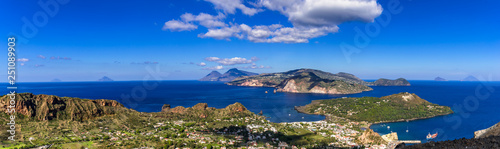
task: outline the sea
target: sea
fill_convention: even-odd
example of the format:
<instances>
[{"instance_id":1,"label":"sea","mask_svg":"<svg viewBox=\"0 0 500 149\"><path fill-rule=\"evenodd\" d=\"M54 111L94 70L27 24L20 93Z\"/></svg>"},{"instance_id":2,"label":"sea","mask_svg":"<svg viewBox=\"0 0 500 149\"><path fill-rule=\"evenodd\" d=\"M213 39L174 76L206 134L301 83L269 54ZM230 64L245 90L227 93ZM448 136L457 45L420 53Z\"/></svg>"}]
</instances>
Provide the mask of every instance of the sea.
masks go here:
<instances>
[{"instance_id":1,"label":"sea","mask_svg":"<svg viewBox=\"0 0 500 149\"><path fill-rule=\"evenodd\" d=\"M263 87L243 87L226 85L222 82L204 82L187 80L189 81L124 81L102 82L52 82L18 83L17 93L29 92L35 94L43 94L90 99L106 99L117 100L126 107L142 112L159 112L164 104L169 104L173 107L178 106L190 107L198 103L207 103L209 107L222 108L239 101L249 110L255 113L262 112L270 122L292 122L325 120L325 116L299 113L293 107L309 104L313 100L349 97L361 97L365 96L380 97L403 92L414 93L426 100L433 103L452 107L454 114L426 119L389 123L374 124L370 128L382 135L396 131L400 140L419 140L426 142L425 136L430 133L438 133L438 137L432 141L452 140L462 138L473 138L475 131L489 127L500 122L500 82L423 81L415 80L410 80L411 86L372 86L374 90L356 94L332 95L305 93L273 93L273 88ZM6 83L0 85L1 92L7 93Z\"/></svg>"}]
</instances>

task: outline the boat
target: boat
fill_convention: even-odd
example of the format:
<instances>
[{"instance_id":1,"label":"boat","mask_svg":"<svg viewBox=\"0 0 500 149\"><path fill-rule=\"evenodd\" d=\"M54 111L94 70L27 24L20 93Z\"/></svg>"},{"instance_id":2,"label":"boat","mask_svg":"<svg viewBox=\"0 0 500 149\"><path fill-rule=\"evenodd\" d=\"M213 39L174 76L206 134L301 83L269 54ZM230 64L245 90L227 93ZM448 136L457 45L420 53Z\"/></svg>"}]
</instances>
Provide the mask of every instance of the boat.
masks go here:
<instances>
[{"instance_id":1,"label":"boat","mask_svg":"<svg viewBox=\"0 0 500 149\"><path fill-rule=\"evenodd\" d=\"M407 129L406 132L408 133L409 132L408 127L407 125Z\"/></svg>"},{"instance_id":2,"label":"boat","mask_svg":"<svg viewBox=\"0 0 500 149\"><path fill-rule=\"evenodd\" d=\"M387 129L390 129L390 126L387 126Z\"/></svg>"},{"instance_id":3,"label":"boat","mask_svg":"<svg viewBox=\"0 0 500 149\"><path fill-rule=\"evenodd\" d=\"M430 132L426 137L427 140L431 140L436 138L438 134L438 132L436 132L436 133L431 135Z\"/></svg>"},{"instance_id":4,"label":"boat","mask_svg":"<svg viewBox=\"0 0 500 149\"><path fill-rule=\"evenodd\" d=\"M275 88L273 92L276 93L276 89Z\"/></svg>"},{"instance_id":5,"label":"boat","mask_svg":"<svg viewBox=\"0 0 500 149\"><path fill-rule=\"evenodd\" d=\"M266 95L268 92L269 91L265 91Z\"/></svg>"}]
</instances>

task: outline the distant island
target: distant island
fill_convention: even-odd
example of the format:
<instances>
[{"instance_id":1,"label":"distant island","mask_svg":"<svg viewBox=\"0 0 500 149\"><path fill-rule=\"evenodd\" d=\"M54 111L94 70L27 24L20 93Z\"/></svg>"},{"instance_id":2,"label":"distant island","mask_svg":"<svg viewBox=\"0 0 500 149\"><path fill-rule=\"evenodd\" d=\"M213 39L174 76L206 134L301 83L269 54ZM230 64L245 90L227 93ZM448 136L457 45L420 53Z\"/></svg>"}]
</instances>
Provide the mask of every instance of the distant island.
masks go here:
<instances>
[{"instance_id":1,"label":"distant island","mask_svg":"<svg viewBox=\"0 0 500 149\"><path fill-rule=\"evenodd\" d=\"M56 78L56 79L51 80L51 82L61 82L62 80Z\"/></svg>"},{"instance_id":2,"label":"distant island","mask_svg":"<svg viewBox=\"0 0 500 149\"><path fill-rule=\"evenodd\" d=\"M449 80L439 77L437 77L433 80L436 81L447 81Z\"/></svg>"},{"instance_id":3,"label":"distant island","mask_svg":"<svg viewBox=\"0 0 500 149\"><path fill-rule=\"evenodd\" d=\"M467 77L459 81L478 81L480 80L473 76L467 76Z\"/></svg>"},{"instance_id":4,"label":"distant island","mask_svg":"<svg viewBox=\"0 0 500 149\"><path fill-rule=\"evenodd\" d=\"M450 107L437 105L429 102L412 93L400 93L379 98L375 97L345 98L322 100L313 100L310 104L303 106L297 106L295 109L300 112L310 114L330 115L331 116L340 117L356 121L366 121L371 123L382 122L393 122L427 118L443 115L452 114L453 112Z\"/></svg>"},{"instance_id":5,"label":"distant island","mask_svg":"<svg viewBox=\"0 0 500 149\"><path fill-rule=\"evenodd\" d=\"M201 81L219 81L226 82L231 81L239 77L244 76L250 76L259 75L256 73L246 71L238 70L237 68L233 68L231 69L230 69L226 72L223 74L221 74L217 71L213 71L204 77L198 80Z\"/></svg>"},{"instance_id":6,"label":"distant island","mask_svg":"<svg viewBox=\"0 0 500 149\"><path fill-rule=\"evenodd\" d=\"M399 78L395 80L391 80L382 78L377 80L374 83L375 86L409 86L411 85L407 80L403 78Z\"/></svg>"},{"instance_id":7,"label":"distant island","mask_svg":"<svg viewBox=\"0 0 500 149\"><path fill-rule=\"evenodd\" d=\"M114 81L112 79L106 76L102 77L103 78L96 80L101 82L105 82Z\"/></svg>"},{"instance_id":8,"label":"distant island","mask_svg":"<svg viewBox=\"0 0 500 149\"><path fill-rule=\"evenodd\" d=\"M408 81L402 78L396 80L380 79L374 82L366 82L351 74L343 72L340 72L336 74L313 69L298 69L285 72L273 73L268 73L252 76L245 76L239 77L230 82L226 83L227 85L243 86L274 87L278 91L282 92L303 93L341 94L350 94L373 90L369 86L408 86L410 85Z\"/></svg>"}]
</instances>

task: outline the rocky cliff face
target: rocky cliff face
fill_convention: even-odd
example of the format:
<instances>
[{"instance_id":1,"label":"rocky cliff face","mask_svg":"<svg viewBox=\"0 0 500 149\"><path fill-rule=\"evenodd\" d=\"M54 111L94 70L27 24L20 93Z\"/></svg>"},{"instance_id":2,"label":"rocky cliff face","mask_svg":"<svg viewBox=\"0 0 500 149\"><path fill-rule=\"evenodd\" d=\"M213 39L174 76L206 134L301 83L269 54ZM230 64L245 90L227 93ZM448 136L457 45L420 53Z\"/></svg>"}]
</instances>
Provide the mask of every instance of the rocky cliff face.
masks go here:
<instances>
[{"instance_id":1,"label":"rocky cliff face","mask_svg":"<svg viewBox=\"0 0 500 149\"><path fill-rule=\"evenodd\" d=\"M111 115L116 113L121 110L126 110L123 105L113 100L92 100L73 98L61 97L50 95L36 95L29 93L22 93L16 95L16 106L15 108L16 112L35 120L50 120L54 119L63 120L70 120L81 121L86 120L105 115ZM5 95L0 98L0 111L7 112L7 107L9 104L9 97Z\"/></svg>"},{"instance_id":2,"label":"rocky cliff face","mask_svg":"<svg viewBox=\"0 0 500 149\"><path fill-rule=\"evenodd\" d=\"M283 92L302 93L310 93L333 94L346 94L359 93L363 91L367 91L372 90L371 88L363 85L353 83L349 83L341 80L335 80L323 79L311 72L305 72L301 74L284 80L280 85L276 86L277 91Z\"/></svg>"},{"instance_id":3,"label":"rocky cliff face","mask_svg":"<svg viewBox=\"0 0 500 149\"><path fill-rule=\"evenodd\" d=\"M202 118L206 118L210 117L215 118L224 116L243 115L252 115L253 113L249 111L240 103L236 102L235 104L228 105L226 108L218 109L212 107L208 107L207 103L199 103L191 107L186 108L181 106L178 106L174 108L168 108L171 106L167 104L166 103L163 107L162 112L171 114L188 115L197 117Z\"/></svg>"},{"instance_id":4,"label":"rocky cliff face","mask_svg":"<svg viewBox=\"0 0 500 149\"><path fill-rule=\"evenodd\" d=\"M367 129L358 137L356 141L360 142L362 144L386 144L386 142L379 134L374 132L373 130L369 129Z\"/></svg>"},{"instance_id":5,"label":"rocky cliff face","mask_svg":"<svg viewBox=\"0 0 500 149\"><path fill-rule=\"evenodd\" d=\"M480 130L474 132L474 138L484 138L492 136L500 136L500 123L498 123L486 129Z\"/></svg>"},{"instance_id":6,"label":"rocky cliff face","mask_svg":"<svg viewBox=\"0 0 500 149\"><path fill-rule=\"evenodd\" d=\"M381 78L381 79L376 80L373 84L377 86L408 86L412 85L406 80L407 79L401 78L394 80L385 79Z\"/></svg>"}]
</instances>

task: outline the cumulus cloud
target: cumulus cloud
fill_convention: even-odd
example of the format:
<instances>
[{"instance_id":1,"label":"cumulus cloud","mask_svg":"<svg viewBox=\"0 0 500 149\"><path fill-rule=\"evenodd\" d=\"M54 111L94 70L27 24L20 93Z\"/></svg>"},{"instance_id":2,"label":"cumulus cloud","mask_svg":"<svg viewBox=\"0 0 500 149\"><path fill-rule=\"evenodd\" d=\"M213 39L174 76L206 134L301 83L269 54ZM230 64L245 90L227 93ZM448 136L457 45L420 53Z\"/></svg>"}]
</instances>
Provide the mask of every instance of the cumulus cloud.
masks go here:
<instances>
[{"instance_id":1,"label":"cumulus cloud","mask_svg":"<svg viewBox=\"0 0 500 149\"><path fill-rule=\"evenodd\" d=\"M20 58L15 61L24 62L28 62L30 60L26 58Z\"/></svg>"},{"instance_id":2,"label":"cumulus cloud","mask_svg":"<svg viewBox=\"0 0 500 149\"><path fill-rule=\"evenodd\" d=\"M220 58L216 57L208 57L204 59L207 61L208 61L212 62L220 60Z\"/></svg>"},{"instance_id":3,"label":"cumulus cloud","mask_svg":"<svg viewBox=\"0 0 500 149\"><path fill-rule=\"evenodd\" d=\"M225 39L229 40L229 38L234 37L241 39L245 39L254 42L277 43L307 43L309 39L314 38L338 31L338 27L336 26L330 27L326 26L318 27L284 27L281 25L277 24L266 26L257 26L251 27L245 24L235 25L234 26L215 29L210 29L207 33L198 35L203 38L208 37L219 39Z\"/></svg>"},{"instance_id":4,"label":"cumulus cloud","mask_svg":"<svg viewBox=\"0 0 500 149\"><path fill-rule=\"evenodd\" d=\"M353 21L373 22L375 18L381 14L383 9L375 0L261 0L260 4L271 10L279 11L289 18L287 19L296 26L335 26L344 22Z\"/></svg>"},{"instance_id":5,"label":"cumulus cloud","mask_svg":"<svg viewBox=\"0 0 500 149\"><path fill-rule=\"evenodd\" d=\"M166 22L163 27L163 30L180 31L190 31L196 29L199 27L193 24L180 21L176 20L171 20L167 22Z\"/></svg>"},{"instance_id":6,"label":"cumulus cloud","mask_svg":"<svg viewBox=\"0 0 500 149\"><path fill-rule=\"evenodd\" d=\"M224 69L224 67L219 65L219 66L210 67L202 68L205 70L219 70Z\"/></svg>"},{"instance_id":7,"label":"cumulus cloud","mask_svg":"<svg viewBox=\"0 0 500 149\"><path fill-rule=\"evenodd\" d=\"M213 4L214 4L215 8L218 9L222 10L227 13L231 14L235 14L236 10L236 9L240 9L242 13L247 15L252 16L260 11L260 10L254 8L250 8L246 6L242 3L242 0L204 0Z\"/></svg>"},{"instance_id":8,"label":"cumulus cloud","mask_svg":"<svg viewBox=\"0 0 500 149\"><path fill-rule=\"evenodd\" d=\"M255 4L252 5L258 8L251 8L244 5L242 0L204 0L214 4L216 10L222 10L225 14L219 13L215 16L209 14L201 13L197 15L186 13L181 16L182 22L175 20L170 20L177 24L181 24L186 28L188 25L197 26L191 23L196 23L207 28L207 32L199 34L198 37L203 38L209 38L229 40L233 38L248 40L254 42L279 43L307 43L310 39L319 37L338 32L338 25L345 22L354 21L371 22L382 13L382 6L374 0L260 0ZM227 14L234 14L238 8L244 14L251 16L256 14L263 9L267 9L273 11L277 11L284 15L293 26L284 26L279 24L267 25L258 25L250 26L246 24L238 24L233 21L228 24L224 23Z\"/></svg>"},{"instance_id":9,"label":"cumulus cloud","mask_svg":"<svg viewBox=\"0 0 500 149\"><path fill-rule=\"evenodd\" d=\"M231 65L244 64L248 64L253 63L253 62L258 60L258 58L257 57L253 57L250 59L243 58L239 57L227 58L209 57L208 57L204 59L207 61L214 62L215 62L221 65L225 65L227 66Z\"/></svg>"},{"instance_id":10,"label":"cumulus cloud","mask_svg":"<svg viewBox=\"0 0 500 149\"><path fill-rule=\"evenodd\" d=\"M225 23L220 20L222 20L226 17L224 14L220 13L216 16L204 13L200 13L199 15L194 15L190 13L186 13L182 15L181 14L181 19L185 22L197 22L201 25L208 28L221 27L227 26L226 25Z\"/></svg>"}]
</instances>

